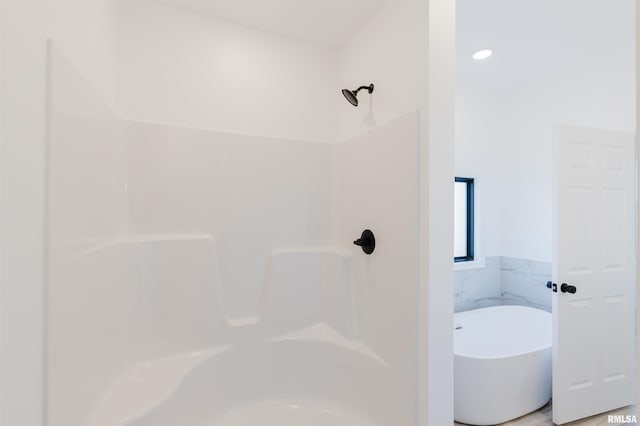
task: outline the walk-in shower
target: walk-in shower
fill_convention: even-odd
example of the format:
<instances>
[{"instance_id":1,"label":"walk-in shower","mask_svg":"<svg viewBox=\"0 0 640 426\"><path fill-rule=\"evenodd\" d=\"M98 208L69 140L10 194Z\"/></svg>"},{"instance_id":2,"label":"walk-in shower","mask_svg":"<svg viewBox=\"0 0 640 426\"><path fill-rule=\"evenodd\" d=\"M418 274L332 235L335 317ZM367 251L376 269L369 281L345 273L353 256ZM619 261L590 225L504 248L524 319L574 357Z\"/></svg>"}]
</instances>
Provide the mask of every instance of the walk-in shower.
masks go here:
<instances>
[{"instance_id":1,"label":"walk-in shower","mask_svg":"<svg viewBox=\"0 0 640 426\"><path fill-rule=\"evenodd\" d=\"M419 148L423 98L407 94L427 76L422 62L414 59L428 48L413 38L427 27L426 2L306 2L298 8L278 1L254 2L175 1L143 2L102 0L86 3L53 3L42 70L47 75L45 132L46 236L44 397L46 426L311 426L408 426L417 424L418 328ZM369 76L362 64L375 69L375 82L389 91L383 108L355 109L344 103L339 90ZM373 91L373 84L342 93L356 106L359 90ZM68 23L86 20L90 37ZM305 96L283 96L293 87L305 87ZM406 46L415 46L416 55L406 55ZM86 45L81 39L104 41Z\"/></svg>"}]
</instances>

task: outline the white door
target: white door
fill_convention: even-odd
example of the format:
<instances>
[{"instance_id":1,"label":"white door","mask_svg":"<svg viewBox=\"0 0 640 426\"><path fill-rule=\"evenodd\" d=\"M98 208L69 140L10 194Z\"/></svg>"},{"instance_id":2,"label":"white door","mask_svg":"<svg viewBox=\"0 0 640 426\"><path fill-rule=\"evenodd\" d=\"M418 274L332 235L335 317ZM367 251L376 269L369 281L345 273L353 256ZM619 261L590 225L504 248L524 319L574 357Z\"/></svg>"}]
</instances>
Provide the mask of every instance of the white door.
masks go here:
<instances>
[{"instance_id":1,"label":"white door","mask_svg":"<svg viewBox=\"0 0 640 426\"><path fill-rule=\"evenodd\" d=\"M635 403L635 203L636 197L635 154L634 134L602 130L563 126L555 130L554 183L554 248L553 281L558 286L552 297L553 321L553 422L561 424Z\"/></svg>"}]
</instances>

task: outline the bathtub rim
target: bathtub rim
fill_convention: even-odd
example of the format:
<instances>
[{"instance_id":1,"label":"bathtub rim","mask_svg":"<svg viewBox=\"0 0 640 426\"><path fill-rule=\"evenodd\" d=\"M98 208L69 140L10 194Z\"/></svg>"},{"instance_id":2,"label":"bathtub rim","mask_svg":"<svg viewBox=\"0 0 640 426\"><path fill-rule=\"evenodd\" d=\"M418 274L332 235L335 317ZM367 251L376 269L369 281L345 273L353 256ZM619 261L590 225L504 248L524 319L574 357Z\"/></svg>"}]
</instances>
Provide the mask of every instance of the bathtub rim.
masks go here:
<instances>
[{"instance_id":1,"label":"bathtub rim","mask_svg":"<svg viewBox=\"0 0 640 426\"><path fill-rule=\"evenodd\" d=\"M552 320L552 313L536 307L519 305L496 305L494 306L485 307L454 313L453 323L454 343L453 351L454 357L460 357L468 359L494 360L520 356L541 351L552 348L552 341L551 337L552 329L552 322L549 326L549 344L533 346L530 349L516 352L510 352L506 354L486 355L482 356L474 355L470 355L467 353L460 353L456 352L455 343L456 323L459 319L459 315L478 311L499 310L506 310L516 308L517 311L537 311L536 314L542 313L546 314L547 319Z\"/></svg>"}]
</instances>

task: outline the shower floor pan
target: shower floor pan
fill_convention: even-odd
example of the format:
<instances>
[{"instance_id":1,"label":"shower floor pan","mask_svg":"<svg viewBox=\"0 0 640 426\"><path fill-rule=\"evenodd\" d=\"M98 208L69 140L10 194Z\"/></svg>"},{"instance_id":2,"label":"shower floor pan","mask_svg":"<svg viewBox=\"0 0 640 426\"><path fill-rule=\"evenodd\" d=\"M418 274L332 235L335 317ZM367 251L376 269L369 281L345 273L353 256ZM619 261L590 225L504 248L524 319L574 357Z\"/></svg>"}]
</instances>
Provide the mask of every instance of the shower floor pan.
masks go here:
<instances>
[{"instance_id":1,"label":"shower floor pan","mask_svg":"<svg viewBox=\"0 0 640 426\"><path fill-rule=\"evenodd\" d=\"M325 324L319 324L300 331L260 342L222 346L206 350L146 362L134 367L117 378L104 395L88 426L300 426L382 426L392 424L410 424L412 412L411 399L406 393L412 390L412 386L403 386L396 371L363 344L346 339Z\"/></svg>"}]
</instances>

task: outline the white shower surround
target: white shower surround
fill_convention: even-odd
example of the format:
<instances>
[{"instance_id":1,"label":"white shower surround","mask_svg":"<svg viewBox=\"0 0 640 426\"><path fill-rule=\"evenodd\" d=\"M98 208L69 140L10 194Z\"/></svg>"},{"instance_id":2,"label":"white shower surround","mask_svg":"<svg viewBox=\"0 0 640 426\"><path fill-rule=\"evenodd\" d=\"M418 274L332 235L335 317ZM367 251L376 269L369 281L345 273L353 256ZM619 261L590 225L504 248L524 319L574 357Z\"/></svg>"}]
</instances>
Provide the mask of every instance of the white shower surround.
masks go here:
<instances>
[{"instance_id":1,"label":"white shower surround","mask_svg":"<svg viewBox=\"0 0 640 426\"><path fill-rule=\"evenodd\" d=\"M156 415L169 423L179 417L190 424L227 424L232 413L236 419L297 423L301 416L323 424L379 426L393 421L414 424L417 353L417 256L418 114L414 112L337 145L276 139L121 120L94 92L59 50L52 45L49 57L49 270L47 312L47 417L49 425L159 424ZM377 232L378 250L368 257L350 243L364 226ZM236 389L233 398L212 406L196 398ZM235 373L222 382L194 379L223 373ZM375 173L353 173L364 161ZM380 199L395 209L380 208ZM387 315L378 315L383 304ZM372 386L373 378L384 387Z\"/></svg>"}]
</instances>

